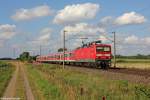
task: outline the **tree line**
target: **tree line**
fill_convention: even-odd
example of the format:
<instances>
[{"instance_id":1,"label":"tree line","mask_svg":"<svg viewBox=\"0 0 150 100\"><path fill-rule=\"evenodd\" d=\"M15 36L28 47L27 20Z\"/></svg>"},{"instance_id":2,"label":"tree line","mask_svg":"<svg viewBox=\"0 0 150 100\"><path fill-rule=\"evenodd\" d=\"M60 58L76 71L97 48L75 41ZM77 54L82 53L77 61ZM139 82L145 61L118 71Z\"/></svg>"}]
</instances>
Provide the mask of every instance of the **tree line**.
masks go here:
<instances>
[{"instance_id":1,"label":"tree line","mask_svg":"<svg viewBox=\"0 0 150 100\"><path fill-rule=\"evenodd\" d=\"M150 55L136 54L138 55L128 56L120 55L116 55L116 58L120 58L133 59L150 59Z\"/></svg>"},{"instance_id":2,"label":"tree line","mask_svg":"<svg viewBox=\"0 0 150 100\"><path fill-rule=\"evenodd\" d=\"M39 55L33 56L31 56L29 52L24 52L22 53L21 53L17 59L18 60L31 62L36 60L36 57Z\"/></svg>"}]
</instances>

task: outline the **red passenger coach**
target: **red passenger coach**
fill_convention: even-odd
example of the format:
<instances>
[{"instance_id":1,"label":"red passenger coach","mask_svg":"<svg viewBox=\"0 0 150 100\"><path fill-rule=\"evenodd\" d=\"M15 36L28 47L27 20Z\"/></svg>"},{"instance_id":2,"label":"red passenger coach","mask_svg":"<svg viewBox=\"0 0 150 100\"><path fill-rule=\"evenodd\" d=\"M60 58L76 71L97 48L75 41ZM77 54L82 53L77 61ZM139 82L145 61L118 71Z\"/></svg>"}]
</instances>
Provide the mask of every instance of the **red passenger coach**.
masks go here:
<instances>
[{"instance_id":1,"label":"red passenger coach","mask_svg":"<svg viewBox=\"0 0 150 100\"><path fill-rule=\"evenodd\" d=\"M102 44L101 41L93 41L95 42L91 42L83 45L83 46L76 49L70 52L65 52L65 64L78 65L88 66L92 67L96 67L105 69L110 67L111 65L111 45L107 44ZM64 59L64 54L62 53L59 53L50 55L42 56L38 56L36 60L39 62L40 62L57 63L62 64L62 63Z\"/></svg>"}]
</instances>

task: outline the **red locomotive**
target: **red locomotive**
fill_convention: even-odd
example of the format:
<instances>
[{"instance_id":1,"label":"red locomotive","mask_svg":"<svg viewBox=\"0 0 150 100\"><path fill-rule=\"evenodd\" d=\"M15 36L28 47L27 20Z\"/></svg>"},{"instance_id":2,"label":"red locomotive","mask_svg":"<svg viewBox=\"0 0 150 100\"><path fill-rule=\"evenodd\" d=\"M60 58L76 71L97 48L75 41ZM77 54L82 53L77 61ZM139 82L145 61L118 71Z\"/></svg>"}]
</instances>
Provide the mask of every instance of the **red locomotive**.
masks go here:
<instances>
[{"instance_id":1,"label":"red locomotive","mask_svg":"<svg viewBox=\"0 0 150 100\"><path fill-rule=\"evenodd\" d=\"M83 46L76 49L70 52L65 52L65 58L64 58L64 54L62 53L53 54L42 56L38 56L36 60L36 61L41 62L53 63L57 63L62 64L64 59L66 59L65 60L65 64L72 65L90 66L94 67L101 68L105 69L110 67L111 65L111 45L106 44L102 44L101 41L93 41L95 42L91 42L87 44L84 44Z\"/></svg>"}]
</instances>

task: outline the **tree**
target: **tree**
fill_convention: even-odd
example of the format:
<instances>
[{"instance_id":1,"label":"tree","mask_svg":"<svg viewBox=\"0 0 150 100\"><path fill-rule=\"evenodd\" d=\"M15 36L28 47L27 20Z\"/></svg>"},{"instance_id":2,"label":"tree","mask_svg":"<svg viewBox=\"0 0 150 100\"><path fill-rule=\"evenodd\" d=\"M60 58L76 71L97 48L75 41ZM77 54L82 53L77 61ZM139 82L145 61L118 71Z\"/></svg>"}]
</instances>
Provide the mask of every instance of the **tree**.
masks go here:
<instances>
[{"instance_id":1,"label":"tree","mask_svg":"<svg viewBox=\"0 0 150 100\"><path fill-rule=\"evenodd\" d=\"M63 48L59 48L58 51L59 52L63 52ZM65 51L67 51L67 48L65 48Z\"/></svg>"},{"instance_id":2,"label":"tree","mask_svg":"<svg viewBox=\"0 0 150 100\"><path fill-rule=\"evenodd\" d=\"M30 53L28 52L22 52L24 53L20 54L19 59L22 61L29 61L30 59Z\"/></svg>"}]
</instances>

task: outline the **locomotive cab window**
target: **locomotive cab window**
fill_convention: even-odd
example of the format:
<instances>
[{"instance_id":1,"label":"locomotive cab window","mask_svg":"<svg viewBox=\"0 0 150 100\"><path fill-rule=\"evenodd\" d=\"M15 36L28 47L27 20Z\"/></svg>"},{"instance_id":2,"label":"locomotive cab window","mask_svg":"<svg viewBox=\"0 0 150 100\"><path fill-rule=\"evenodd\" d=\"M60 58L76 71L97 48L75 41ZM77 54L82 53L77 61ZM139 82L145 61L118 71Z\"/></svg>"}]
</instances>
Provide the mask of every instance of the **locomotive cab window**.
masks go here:
<instances>
[{"instance_id":1,"label":"locomotive cab window","mask_svg":"<svg viewBox=\"0 0 150 100\"><path fill-rule=\"evenodd\" d=\"M110 47L97 47L96 50L98 52L106 52L110 51Z\"/></svg>"}]
</instances>

